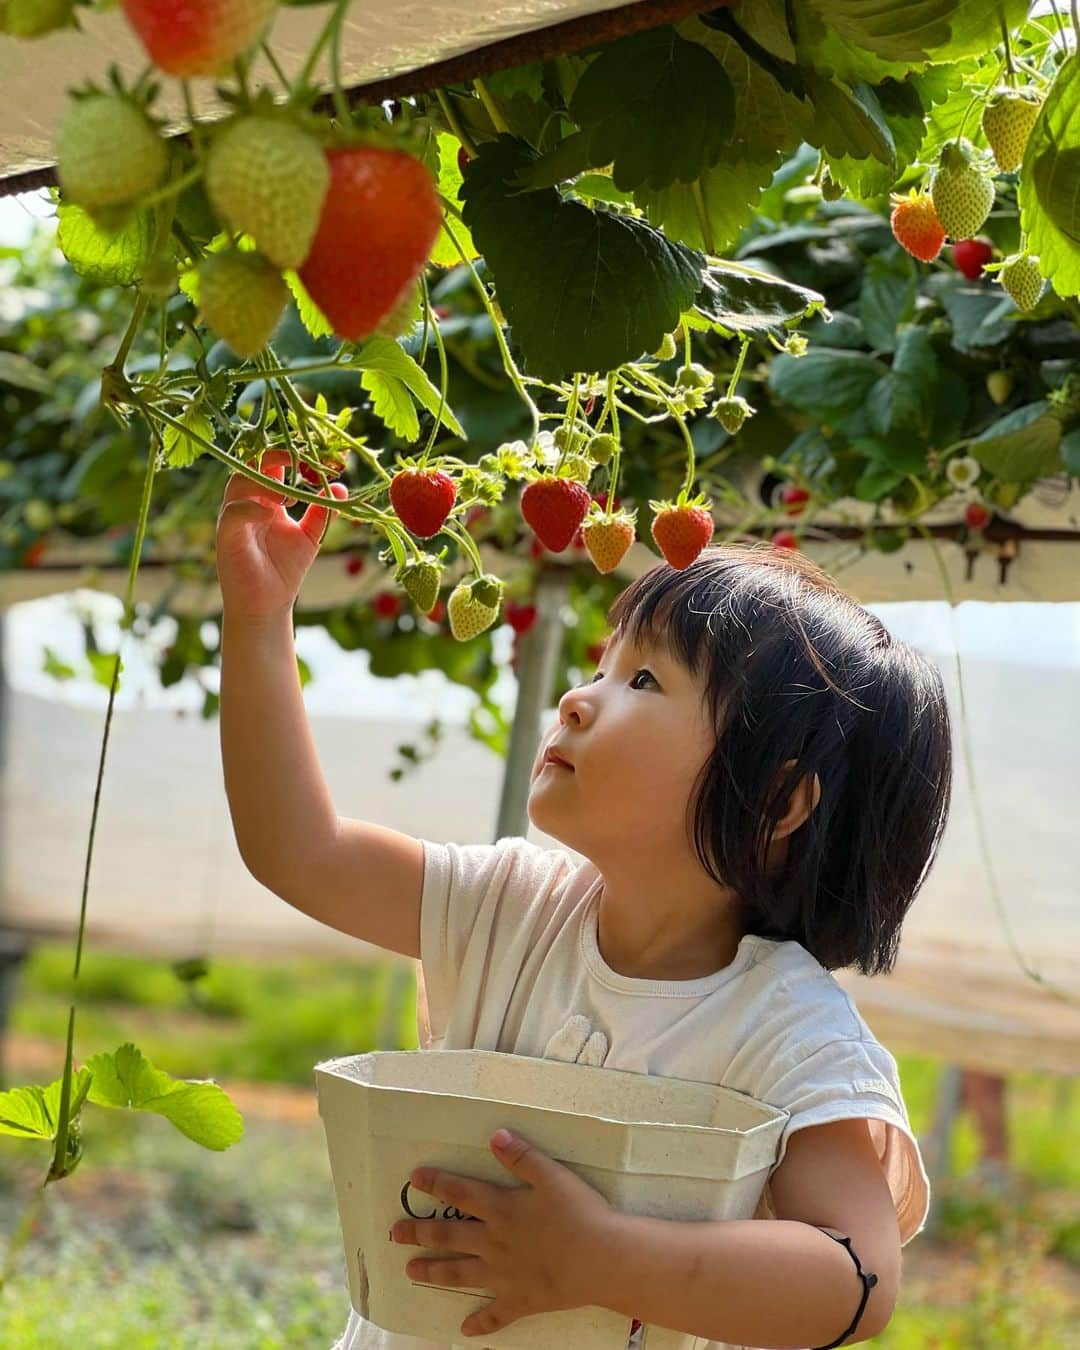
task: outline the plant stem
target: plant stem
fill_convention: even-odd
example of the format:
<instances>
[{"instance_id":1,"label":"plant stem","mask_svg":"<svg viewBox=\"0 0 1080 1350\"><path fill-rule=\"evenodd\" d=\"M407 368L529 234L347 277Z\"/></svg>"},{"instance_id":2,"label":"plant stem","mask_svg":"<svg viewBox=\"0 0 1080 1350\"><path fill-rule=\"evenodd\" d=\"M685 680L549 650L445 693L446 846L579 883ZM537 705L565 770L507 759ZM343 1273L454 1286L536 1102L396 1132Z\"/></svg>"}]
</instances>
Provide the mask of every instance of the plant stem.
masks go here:
<instances>
[{"instance_id":1,"label":"plant stem","mask_svg":"<svg viewBox=\"0 0 1080 1350\"><path fill-rule=\"evenodd\" d=\"M728 385L726 397L730 398L734 396L735 389L739 380L750 344L749 338L744 338L741 345L740 352L735 367Z\"/></svg>"},{"instance_id":2,"label":"plant stem","mask_svg":"<svg viewBox=\"0 0 1080 1350\"><path fill-rule=\"evenodd\" d=\"M290 94L290 87L288 79L273 52L267 41L263 40L260 44L260 48L276 75L283 87L286 94Z\"/></svg>"},{"instance_id":3,"label":"plant stem","mask_svg":"<svg viewBox=\"0 0 1080 1350\"><path fill-rule=\"evenodd\" d=\"M484 82L479 76L473 79L474 87L497 132L509 134L510 129Z\"/></svg>"},{"instance_id":4,"label":"plant stem","mask_svg":"<svg viewBox=\"0 0 1080 1350\"><path fill-rule=\"evenodd\" d=\"M351 112L341 84L340 61L340 49L341 33L346 7L350 0L340 0L334 16L331 44L332 96L338 119L343 127L348 126L351 120Z\"/></svg>"},{"instance_id":5,"label":"plant stem","mask_svg":"<svg viewBox=\"0 0 1080 1350\"><path fill-rule=\"evenodd\" d=\"M448 393L448 366L444 344L439 325L438 317L436 315L432 325L440 361L440 401L430 433L421 458L421 465L425 465L432 449L441 423ZM423 283L425 306L430 312L426 280L424 278Z\"/></svg>"},{"instance_id":6,"label":"plant stem","mask_svg":"<svg viewBox=\"0 0 1080 1350\"><path fill-rule=\"evenodd\" d=\"M329 17L309 53L304 65L293 83L288 101L289 106L300 100L308 89L310 76L327 41L332 35L334 27L339 21L339 12L347 7L349 0L336 0L334 11Z\"/></svg>"},{"instance_id":7,"label":"plant stem","mask_svg":"<svg viewBox=\"0 0 1080 1350\"><path fill-rule=\"evenodd\" d=\"M186 187L200 179L204 173L200 164L196 164L192 169L178 178L173 180L145 197L138 200L138 209L145 209L180 194Z\"/></svg>"},{"instance_id":8,"label":"plant stem","mask_svg":"<svg viewBox=\"0 0 1080 1350\"><path fill-rule=\"evenodd\" d=\"M123 374L123 366L142 320L149 305L150 297L148 293L140 292L134 307L126 330L122 338L120 346L109 367L119 373Z\"/></svg>"},{"instance_id":9,"label":"plant stem","mask_svg":"<svg viewBox=\"0 0 1080 1350\"><path fill-rule=\"evenodd\" d=\"M477 147L469 135L464 129L453 108L448 97L442 89L436 89L435 93L437 100L453 134L459 141L471 159L477 155Z\"/></svg>"}]
</instances>

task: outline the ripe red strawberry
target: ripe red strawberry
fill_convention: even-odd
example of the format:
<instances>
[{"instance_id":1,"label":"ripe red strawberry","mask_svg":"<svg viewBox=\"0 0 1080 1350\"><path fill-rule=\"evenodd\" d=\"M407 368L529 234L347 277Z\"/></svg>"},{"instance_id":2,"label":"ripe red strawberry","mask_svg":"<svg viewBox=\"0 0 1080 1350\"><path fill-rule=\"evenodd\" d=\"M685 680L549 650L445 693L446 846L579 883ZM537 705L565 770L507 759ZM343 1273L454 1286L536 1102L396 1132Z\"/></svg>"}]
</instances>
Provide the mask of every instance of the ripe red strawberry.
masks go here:
<instances>
[{"instance_id":1,"label":"ripe red strawberry","mask_svg":"<svg viewBox=\"0 0 1080 1350\"><path fill-rule=\"evenodd\" d=\"M363 571L365 564L363 557L359 554L349 554L346 560L346 571L349 576L353 576L357 575Z\"/></svg>"},{"instance_id":2,"label":"ripe red strawberry","mask_svg":"<svg viewBox=\"0 0 1080 1350\"><path fill-rule=\"evenodd\" d=\"M454 504L457 490L453 479L442 470L407 466L395 474L389 489L391 503L400 521L414 534L422 538L432 537L440 531Z\"/></svg>"},{"instance_id":3,"label":"ripe red strawberry","mask_svg":"<svg viewBox=\"0 0 1080 1350\"><path fill-rule=\"evenodd\" d=\"M177 77L206 76L227 77L231 72L231 63L259 41L277 7L276 0L183 0L122 0L124 13L154 64L161 70Z\"/></svg>"},{"instance_id":4,"label":"ripe red strawberry","mask_svg":"<svg viewBox=\"0 0 1080 1350\"><path fill-rule=\"evenodd\" d=\"M682 570L691 565L712 538L715 530L710 504L699 498L681 505L666 501L650 501L650 506L655 513L651 527L652 537L669 564L677 570Z\"/></svg>"},{"instance_id":5,"label":"ripe red strawberry","mask_svg":"<svg viewBox=\"0 0 1080 1350\"><path fill-rule=\"evenodd\" d=\"M774 548L785 548L798 549L798 540L796 535L791 530L782 530L776 532L772 537L771 543Z\"/></svg>"},{"instance_id":6,"label":"ripe red strawberry","mask_svg":"<svg viewBox=\"0 0 1080 1350\"><path fill-rule=\"evenodd\" d=\"M552 552L561 552L569 545L589 509L592 499L586 487L578 481L563 477L545 476L530 482L521 494L520 503L521 514L543 545Z\"/></svg>"},{"instance_id":7,"label":"ripe red strawberry","mask_svg":"<svg viewBox=\"0 0 1080 1350\"><path fill-rule=\"evenodd\" d=\"M993 252L992 245L985 241L977 239L959 240L952 245L951 252L953 262L961 273L969 280L977 280L982 274L984 265L991 260Z\"/></svg>"},{"instance_id":8,"label":"ripe red strawberry","mask_svg":"<svg viewBox=\"0 0 1080 1350\"><path fill-rule=\"evenodd\" d=\"M46 548L45 539L37 539L32 542L23 553L19 560L19 565L25 567L33 567L38 566Z\"/></svg>"},{"instance_id":9,"label":"ripe red strawberry","mask_svg":"<svg viewBox=\"0 0 1080 1350\"><path fill-rule=\"evenodd\" d=\"M998 91L985 108L982 117L982 128L1000 170L1006 172L1017 169L1022 161L1027 142L1041 108L1042 98L1035 89L1016 90L1006 88Z\"/></svg>"},{"instance_id":10,"label":"ripe red strawberry","mask_svg":"<svg viewBox=\"0 0 1080 1350\"><path fill-rule=\"evenodd\" d=\"M908 198L894 198L894 207L890 219L892 232L897 241L911 255L928 263L937 257L945 241L945 231L938 217L932 200L927 193L916 194L913 189Z\"/></svg>"},{"instance_id":11,"label":"ripe red strawberry","mask_svg":"<svg viewBox=\"0 0 1080 1350\"><path fill-rule=\"evenodd\" d=\"M426 616L431 621L436 623L440 622L447 612L446 603L439 599Z\"/></svg>"},{"instance_id":12,"label":"ripe red strawberry","mask_svg":"<svg viewBox=\"0 0 1080 1350\"><path fill-rule=\"evenodd\" d=\"M780 495L785 514L792 517L802 514L806 508L806 503L810 500L811 494L808 489L791 484L782 489Z\"/></svg>"},{"instance_id":13,"label":"ripe red strawberry","mask_svg":"<svg viewBox=\"0 0 1080 1350\"><path fill-rule=\"evenodd\" d=\"M383 591L373 596L372 607L377 615L384 618L396 618L401 612L404 604L398 596L390 592Z\"/></svg>"},{"instance_id":14,"label":"ripe red strawberry","mask_svg":"<svg viewBox=\"0 0 1080 1350\"><path fill-rule=\"evenodd\" d=\"M991 210L995 196L994 182L984 168L980 155L966 138L946 143L942 150L931 187L931 197L938 218L949 239L962 240L973 237L983 225Z\"/></svg>"},{"instance_id":15,"label":"ripe red strawberry","mask_svg":"<svg viewBox=\"0 0 1080 1350\"><path fill-rule=\"evenodd\" d=\"M353 342L369 336L408 292L427 261L441 225L442 211L431 175L419 159L401 150L362 145L326 151L331 179L311 248L298 274L306 289L339 336Z\"/></svg>"},{"instance_id":16,"label":"ripe red strawberry","mask_svg":"<svg viewBox=\"0 0 1080 1350\"><path fill-rule=\"evenodd\" d=\"M979 502L969 502L965 509L965 522L969 529L978 531L983 529L989 522L992 515L985 505Z\"/></svg>"},{"instance_id":17,"label":"ripe red strawberry","mask_svg":"<svg viewBox=\"0 0 1080 1350\"><path fill-rule=\"evenodd\" d=\"M505 611L506 620L516 634L525 635L534 626L538 611L535 604L519 603L512 600L506 600Z\"/></svg>"},{"instance_id":18,"label":"ripe red strawberry","mask_svg":"<svg viewBox=\"0 0 1080 1350\"><path fill-rule=\"evenodd\" d=\"M594 664L598 664L602 658L606 649L606 642L597 642L589 645L586 649L586 656L588 660Z\"/></svg>"}]
</instances>

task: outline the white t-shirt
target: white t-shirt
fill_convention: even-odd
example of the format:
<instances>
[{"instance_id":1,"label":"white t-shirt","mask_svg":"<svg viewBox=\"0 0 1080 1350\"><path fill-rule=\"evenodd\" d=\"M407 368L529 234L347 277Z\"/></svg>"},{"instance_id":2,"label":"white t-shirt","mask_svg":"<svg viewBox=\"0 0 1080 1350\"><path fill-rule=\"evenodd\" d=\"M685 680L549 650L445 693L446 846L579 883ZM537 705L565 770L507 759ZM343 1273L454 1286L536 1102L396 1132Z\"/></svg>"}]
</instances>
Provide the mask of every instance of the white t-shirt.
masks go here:
<instances>
[{"instance_id":1,"label":"white t-shirt","mask_svg":"<svg viewBox=\"0 0 1080 1350\"><path fill-rule=\"evenodd\" d=\"M702 978L683 981L640 979L619 974L605 964L596 939L601 873L562 849L543 848L517 835L488 844L423 843L425 860L421 914L421 964L418 973L418 1038L422 1049L482 1049L586 1063L646 1074L710 1082L740 1091L789 1112L771 1177L795 1130L839 1119L866 1118L894 1200L902 1245L923 1229L929 1205L929 1182L901 1093L896 1061L872 1034L844 988L800 943L745 935L731 964ZM352 1310L344 1334L332 1350L452 1350L450 1346L381 1329ZM754 1218L773 1219L768 1182ZM698 1338L693 1350L751 1350ZM481 1350L465 1337L453 1350Z\"/></svg>"}]
</instances>

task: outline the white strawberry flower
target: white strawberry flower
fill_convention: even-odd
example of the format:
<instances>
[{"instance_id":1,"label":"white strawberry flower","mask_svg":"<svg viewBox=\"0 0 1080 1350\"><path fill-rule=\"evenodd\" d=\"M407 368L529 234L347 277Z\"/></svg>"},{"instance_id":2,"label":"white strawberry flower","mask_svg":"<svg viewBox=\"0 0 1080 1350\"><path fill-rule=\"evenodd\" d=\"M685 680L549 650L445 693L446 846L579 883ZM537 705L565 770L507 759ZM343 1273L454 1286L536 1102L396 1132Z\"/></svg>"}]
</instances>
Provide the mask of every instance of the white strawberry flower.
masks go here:
<instances>
[{"instance_id":1,"label":"white strawberry flower","mask_svg":"<svg viewBox=\"0 0 1080 1350\"><path fill-rule=\"evenodd\" d=\"M946 474L950 483L956 488L962 490L971 487L976 481L981 471L981 467L977 460L970 456L963 456L949 460L946 469Z\"/></svg>"},{"instance_id":2,"label":"white strawberry flower","mask_svg":"<svg viewBox=\"0 0 1080 1350\"><path fill-rule=\"evenodd\" d=\"M557 465L561 452L555 444L553 433L548 430L541 430L537 437L535 453L536 461L549 466Z\"/></svg>"}]
</instances>

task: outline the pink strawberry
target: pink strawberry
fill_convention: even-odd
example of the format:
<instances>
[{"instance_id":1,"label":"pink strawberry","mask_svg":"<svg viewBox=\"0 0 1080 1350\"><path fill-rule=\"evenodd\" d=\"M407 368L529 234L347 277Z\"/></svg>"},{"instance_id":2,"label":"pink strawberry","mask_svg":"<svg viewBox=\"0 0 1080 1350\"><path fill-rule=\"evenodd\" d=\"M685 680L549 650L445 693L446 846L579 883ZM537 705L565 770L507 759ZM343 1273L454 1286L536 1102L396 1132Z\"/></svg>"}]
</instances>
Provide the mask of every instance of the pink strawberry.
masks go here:
<instances>
[{"instance_id":1,"label":"pink strawberry","mask_svg":"<svg viewBox=\"0 0 1080 1350\"><path fill-rule=\"evenodd\" d=\"M569 545L590 507L592 499L586 487L578 481L563 477L545 476L530 482L521 494L520 503L521 514L542 544L552 552L561 552Z\"/></svg>"},{"instance_id":2,"label":"pink strawberry","mask_svg":"<svg viewBox=\"0 0 1080 1350\"><path fill-rule=\"evenodd\" d=\"M400 521L414 534L422 538L428 538L438 533L450 513L456 498L456 487L452 478L442 470L424 469L407 465L394 476L389 489L391 503Z\"/></svg>"}]
</instances>

